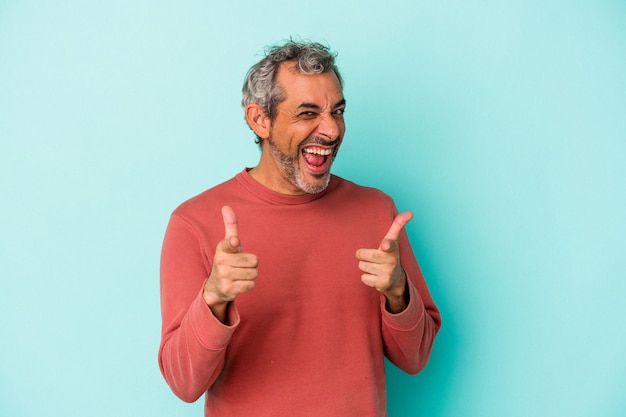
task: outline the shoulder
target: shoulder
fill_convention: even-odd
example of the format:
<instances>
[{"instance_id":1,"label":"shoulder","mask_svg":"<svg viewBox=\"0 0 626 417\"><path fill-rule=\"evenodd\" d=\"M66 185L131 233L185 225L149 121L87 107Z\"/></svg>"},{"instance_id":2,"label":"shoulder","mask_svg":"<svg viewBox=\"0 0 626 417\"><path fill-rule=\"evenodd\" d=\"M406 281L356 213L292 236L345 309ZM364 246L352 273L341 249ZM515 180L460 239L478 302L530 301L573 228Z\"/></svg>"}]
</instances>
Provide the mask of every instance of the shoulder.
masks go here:
<instances>
[{"instance_id":1,"label":"shoulder","mask_svg":"<svg viewBox=\"0 0 626 417\"><path fill-rule=\"evenodd\" d=\"M347 199L347 198L367 202L370 204L394 205L393 199L382 190L372 187L361 185L341 177L333 176L334 180L337 184L332 192L337 195Z\"/></svg>"},{"instance_id":2,"label":"shoulder","mask_svg":"<svg viewBox=\"0 0 626 417\"><path fill-rule=\"evenodd\" d=\"M190 198L182 203L173 211L173 215L188 219L202 215L215 210L219 211L224 204L224 202L229 200L231 195L237 194L237 182L234 177L228 180L206 190L197 195Z\"/></svg>"},{"instance_id":3,"label":"shoulder","mask_svg":"<svg viewBox=\"0 0 626 417\"><path fill-rule=\"evenodd\" d=\"M329 194L328 204L336 215L341 212L345 216L351 219L365 219L367 224L372 226L374 222L380 221L388 227L389 222L393 220L397 214L397 210L394 200L386 193L379 189L372 187L360 185L348 180L338 177L334 177L338 184Z\"/></svg>"},{"instance_id":4,"label":"shoulder","mask_svg":"<svg viewBox=\"0 0 626 417\"><path fill-rule=\"evenodd\" d=\"M360 185L336 176L337 185L330 194L325 206L330 214L328 217L342 230L348 225L354 238L359 239L361 247L370 246L379 243L379 239L385 234L397 214L397 210L394 201L388 194L377 188Z\"/></svg>"}]
</instances>

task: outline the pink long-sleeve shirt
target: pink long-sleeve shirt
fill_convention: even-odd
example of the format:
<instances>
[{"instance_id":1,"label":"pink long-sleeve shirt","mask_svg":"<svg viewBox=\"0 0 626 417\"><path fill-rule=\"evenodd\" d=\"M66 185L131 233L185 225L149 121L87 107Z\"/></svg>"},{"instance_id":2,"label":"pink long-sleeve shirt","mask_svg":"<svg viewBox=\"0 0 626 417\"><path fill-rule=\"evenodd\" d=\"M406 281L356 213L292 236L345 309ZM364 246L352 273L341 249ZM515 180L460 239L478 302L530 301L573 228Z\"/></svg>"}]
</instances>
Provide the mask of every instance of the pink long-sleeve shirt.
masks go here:
<instances>
[{"instance_id":1,"label":"pink long-sleeve shirt","mask_svg":"<svg viewBox=\"0 0 626 417\"><path fill-rule=\"evenodd\" d=\"M318 416L386 416L385 356L398 367L411 374L419 372L427 362L441 322L439 313L430 295L405 233L400 238L401 263L409 278L410 303L402 313L392 314L386 311L384 297L374 289L363 284L355 253L358 248L377 248L398 212L393 201L379 190L363 187L334 176L325 192L299 196L287 196L275 193L261 185L244 170L234 178L183 203L172 214L164 240L161 265L162 329L159 364L166 381L177 396L190 403L205 394L205 416ZM238 216L240 238L243 250L258 255L259 263L255 288L228 305L229 324L223 324L214 317L202 298L203 283L210 273L215 247L225 237L221 209L222 205L231 205Z\"/></svg>"}]
</instances>

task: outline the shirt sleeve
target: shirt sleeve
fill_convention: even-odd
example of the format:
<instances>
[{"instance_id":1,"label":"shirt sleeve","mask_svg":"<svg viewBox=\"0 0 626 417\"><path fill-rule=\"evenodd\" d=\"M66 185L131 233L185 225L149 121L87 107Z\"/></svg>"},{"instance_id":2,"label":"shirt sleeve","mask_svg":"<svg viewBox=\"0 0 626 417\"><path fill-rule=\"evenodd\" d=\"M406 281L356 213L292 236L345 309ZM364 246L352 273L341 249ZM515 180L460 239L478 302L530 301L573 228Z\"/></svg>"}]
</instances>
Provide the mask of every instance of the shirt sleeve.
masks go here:
<instances>
[{"instance_id":1,"label":"shirt sleeve","mask_svg":"<svg viewBox=\"0 0 626 417\"><path fill-rule=\"evenodd\" d=\"M406 233L403 231L400 238L400 259L407 275L407 289L409 293L409 302L406 309L396 315L387 311L385 307L385 297L381 295L382 327L382 334L385 347L385 354L390 361L404 371L410 374L416 374L424 368L428 362L435 338L441 326L440 314L431 296L421 271L410 246Z\"/></svg>"},{"instance_id":2,"label":"shirt sleeve","mask_svg":"<svg viewBox=\"0 0 626 417\"><path fill-rule=\"evenodd\" d=\"M205 393L218 377L223 368L226 350L232 336L239 323L239 316L233 302L228 305L229 323L223 324L214 316L202 297L203 285L210 272L212 255L205 253L195 230L186 220L174 214L171 218L165 235L161 257L161 288L162 334L158 358L161 371L166 381L174 393L184 401L193 402Z\"/></svg>"}]
</instances>

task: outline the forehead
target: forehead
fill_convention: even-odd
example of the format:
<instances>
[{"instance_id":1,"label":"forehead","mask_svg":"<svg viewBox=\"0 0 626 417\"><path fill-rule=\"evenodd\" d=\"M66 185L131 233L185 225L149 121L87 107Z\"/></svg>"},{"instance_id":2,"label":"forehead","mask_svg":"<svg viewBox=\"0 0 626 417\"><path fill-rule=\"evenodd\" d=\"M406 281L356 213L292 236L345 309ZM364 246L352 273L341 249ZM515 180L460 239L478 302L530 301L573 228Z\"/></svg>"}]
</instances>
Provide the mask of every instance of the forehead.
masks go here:
<instances>
[{"instance_id":1,"label":"forehead","mask_svg":"<svg viewBox=\"0 0 626 417\"><path fill-rule=\"evenodd\" d=\"M340 83L335 73L331 71L318 74L302 74L296 68L294 63L284 63L279 66L276 79L287 102L309 102L322 105L323 104L333 105L343 99L343 95Z\"/></svg>"}]
</instances>

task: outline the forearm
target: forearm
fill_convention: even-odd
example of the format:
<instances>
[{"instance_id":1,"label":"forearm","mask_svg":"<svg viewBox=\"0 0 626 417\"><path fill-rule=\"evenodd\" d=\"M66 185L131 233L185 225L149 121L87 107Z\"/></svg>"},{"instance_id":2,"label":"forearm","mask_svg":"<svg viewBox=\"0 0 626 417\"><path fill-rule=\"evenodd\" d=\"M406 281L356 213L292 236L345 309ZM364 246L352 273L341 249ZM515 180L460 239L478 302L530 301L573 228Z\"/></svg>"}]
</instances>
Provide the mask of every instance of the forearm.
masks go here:
<instances>
[{"instance_id":1,"label":"forearm","mask_svg":"<svg viewBox=\"0 0 626 417\"><path fill-rule=\"evenodd\" d=\"M204 302L203 297L197 297L177 327L175 324L170 331L164 333L159 353L159 362L163 376L174 393L184 401L192 402L198 399L217 379L224 365L226 349L234 330L238 323L239 317L233 305L228 314L235 323L231 326L222 325L213 315Z\"/></svg>"},{"instance_id":2,"label":"forearm","mask_svg":"<svg viewBox=\"0 0 626 417\"><path fill-rule=\"evenodd\" d=\"M435 308L433 312L434 305L426 307L419 293L409 280L407 286L409 300L406 308L397 314L390 313L387 309L383 312L382 331L386 355L391 362L409 374L415 374L422 370L428 361L435 337L440 327L439 315Z\"/></svg>"}]
</instances>

